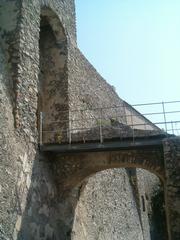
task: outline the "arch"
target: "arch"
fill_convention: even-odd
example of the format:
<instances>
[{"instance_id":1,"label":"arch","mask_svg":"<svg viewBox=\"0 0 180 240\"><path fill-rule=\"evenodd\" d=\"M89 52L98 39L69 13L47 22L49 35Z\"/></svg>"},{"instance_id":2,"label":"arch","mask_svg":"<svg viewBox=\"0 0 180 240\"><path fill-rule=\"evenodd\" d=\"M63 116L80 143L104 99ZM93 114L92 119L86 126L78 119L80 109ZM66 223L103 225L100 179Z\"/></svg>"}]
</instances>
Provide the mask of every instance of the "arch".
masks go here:
<instances>
[{"instance_id":1,"label":"arch","mask_svg":"<svg viewBox=\"0 0 180 240\"><path fill-rule=\"evenodd\" d=\"M61 122L62 119L68 119L68 111L64 112L62 117L62 111L68 108L68 84L67 61L68 57L67 42L67 36L63 27L58 17L51 9L47 8L42 8L41 12L40 21L39 49L40 59L40 70L39 74L38 95L38 117L42 111L43 115L43 124L44 128L47 132L45 141L54 139L55 136L54 131L58 132L62 131L62 127L66 128L64 123ZM58 123L54 123L58 121Z\"/></svg>"},{"instance_id":2,"label":"arch","mask_svg":"<svg viewBox=\"0 0 180 240\"><path fill-rule=\"evenodd\" d=\"M45 17L49 23L53 31L56 38L57 43L61 43L62 40L67 42L67 33L60 20L59 17L51 8L47 7L42 7L41 9L41 13L40 17L42 18Z\"/></svg>"},{"instance_id":3,"label":"arch","mask_svg":"<svg viewBox=\"0 0 180 240\"><path fill-rule=\"evenodd\" d=\"M162 145L155 146L131 148L118 150L114 151L90 152L79 152L65 154L59 153L55 151L50 153L49 157L53 163L53 166L55 170L55 180L60 187L59 191L62 192L65 196L74 189L79 187L80 190L84 182L86 182L88 178L96 173L100 172L104 170L116 168L139 168L147 170L155 175L159 178L161 182L165 193L165 181L164 158ZM145 207L145 201L143 206L141 195L137 199L141 207L138 209L142 209L140 214L147 214ZM162 203L161 206L165 206Z\"/></svg>"},{"instance_id":4,"label":"arch","mask_svg":"<svg viewBox=\"0 0 180 240\"><path fill-rule=\"evenodd\" d=\"M151 234L162 235L163 237L166 233L158 229L158 225L156 219L157 215L162 211L164 205L164 201L158 202L162 208L156 209L154 210L151 199L153 199L154 194L159 193L156 188L147 190L149 186L148 180L154 181L153 183L155 187L156 180L160 187L162 184L160 183L158 178L146 172L139 169L137 171L133 176L135 180L134 180L132 184L132 176L128 170L121 169L111 169L113 170L100 172L96 174L89 178L81 184L80 189L80 195L79 200L76 207L75 213L78 215L79 219L84 219L85 223L83 221L85 228L88 231L85 227L89 224L92 228L90 219L93 218L93 222L96 222L94 229L94 232L97 232L101 223L95 220L97 216L109 216L105 218L107 223L106 227L111 231L115 231L113 227L111 229L111 219L116 218L117 216L117 221L123 224L115 225L116 231L117 233L119 229L123 229L124 220L125 222L126 220L128 224L133 225L131 221L135 214L134 210L137 211L136 220L139 221L144 237ZM75 227L73 226L75 233L80 231L81 227L81 223L74 221ZM165 224L166 221L164 211L163 212L162 219L160 222ZM145 200L144 198L146 190L149 195L149 201ZM82 214L82 209L88 209L88 215L84 216L83 214L87 214L85 210ZM127 199L127 194L130 200L126 202L122 199ZM132 201L134 207L130 208ZM93 210L89 211L89 210L93 205ZM147 227L147 221L150 225L150 227ZM116 209L118 210L118 214L116 216ZM143 173L143 177L139 175ZM107 209L111 209L108 213ZM125 217L121 218L122 214ZM131 214L129 217L129 211ZM160 237L156 239L162 239ZM153 176L155 178L152 180Z\"/></svg>"},{"instance_id":5,"label":"arch","mask_svg":"<svg viewBox=\"0 0 180 240\"><path fill-rule=\"evenodd\" d=\"M159 177L164 184L165 175L164 168L164 161L162 149L156 148L151 149L127 150L100 152L92 152L71 154L64 156L56 154L54 155L55 161L55 165L57 169L64 169L64 166L68 166L68 169L64 170L66 171L65 179L59 179L61 185L62 185L67 189L71 189L80 184L87 178L96 173L107 169L118 168L141 168L147 170L152 173Z\"/></svg>"}]
</instances>

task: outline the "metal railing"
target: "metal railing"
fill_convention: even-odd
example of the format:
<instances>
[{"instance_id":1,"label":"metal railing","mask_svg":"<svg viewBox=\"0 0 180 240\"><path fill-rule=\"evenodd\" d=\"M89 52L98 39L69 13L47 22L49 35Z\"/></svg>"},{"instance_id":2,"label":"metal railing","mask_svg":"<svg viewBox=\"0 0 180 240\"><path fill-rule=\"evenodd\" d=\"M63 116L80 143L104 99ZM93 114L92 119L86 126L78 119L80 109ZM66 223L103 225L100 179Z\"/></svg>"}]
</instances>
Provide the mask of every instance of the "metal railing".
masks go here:
<instances>
[{"instance_id":1,"label":"metal railing","mask_svg":"<svg viewBox=\"0 0 180 240\"><path fill-rule=\"evenodd\" d=\"M180 101L174 101L170 102L162 102L141 104L137 104L132 107L125 102L119 106L86 109L66 110L59 113L60 118L54 118L48 113L40 113L40 125L39 129L40 133L39 139L41 144L48 143L70 144L73 142L77 142L98 141L101 143L109 139L119 138L117 139L131 138L134 142L136 137L144 137L153 136L161 134L167 135L169 134L180 135Z\"/></svg>"},{"instance_id":2,"label":"metal railing","mask_svg":"<svg viewBox=\"0 0 180 240\"><path fill-rule=\"evenodd\" d=\"M147 118L154 124L165 131L166 132L170 134L177 135L179 136L180 134L180 123L179 125L180 119L180 101L169 101L165 102L156 102L152 103L138 104L132 106L137 109L143 116ZM150 111L151 107L153 111Z\"/></svg>"}]
</instances>

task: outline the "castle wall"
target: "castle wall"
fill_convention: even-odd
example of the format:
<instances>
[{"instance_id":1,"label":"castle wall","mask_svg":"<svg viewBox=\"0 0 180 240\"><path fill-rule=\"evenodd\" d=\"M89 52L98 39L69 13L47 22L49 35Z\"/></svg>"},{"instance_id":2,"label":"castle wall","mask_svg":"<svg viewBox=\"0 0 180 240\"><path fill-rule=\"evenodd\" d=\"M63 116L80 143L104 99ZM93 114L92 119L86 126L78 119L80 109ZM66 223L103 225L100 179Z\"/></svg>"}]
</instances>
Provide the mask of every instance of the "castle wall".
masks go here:
<instances>
[{"instance_id":1,"label":"castle wall","mask_svg":"<svg viewBox=\"0 0 180 240\"><path fill-rule=\"evenodd\" d=\"M70 102L70 108L75 109L82 108L80 109L93 108L97 108L113 106L118 106L122 104L122 101L117 94L112 86L110 85L101 77L97 71L82 54L79 49L71 45L69 52L69 80ZM123 108L122 111L123 113Z\"/></svg>"},{"instance_id":2,"label":"castle wall","mask_svg":"<svg viewBox=\"0 0 180 240\"><path fill-rule=\"evenodd\" d=\"M178 240L180 235L180 203L179 192L180 184L179 180L180 164L180 138L178 137L171 137L173 138L165 139L163 143L164 147L164 155L166 167L166 172L167 182L165 190L165 203L167 220L168 226L167 225L168 231L168 235L170 240Z\"/></svg>"},{"instance_id":3,"label":"castle wall","mask_svg":"<svg viewBox=\"0 0 180 240\"><path fill-rule=\"evenodd\" d=\"M38 129L37 122L39 71L40 64L39 59L39 36L41 7L49 7L58 16L63 27L67 38L68 53L67 72L65 78L69 82L65 89L68 93L68 98L70 109L78 107L91 107L115 105L120 105L122 101L115 92L97 72L76 47L75 17L73 1L45 0L40 1L18 0L0 2L0 37L2 45L0 51L0 95L0 115L1 147L0 152L1 156L0 173L0 235L2 239L42 239L71 239L71 229L74 222L74 239L84 239L80 224L86 222L87 239L92 239L97 236L95 232L101 232L102 236L114 238L120 234L123 238L132 239L132 235L143 240L143 234L140 218L137 212L136 205L128 175L124 169L118 170L109 170L104 173L100 173L89 181L82 195L78 206L79 188L75 189L68 193L64 192L64 186L58 186L54 174L58 172L54 170L53 156L40 156L38 146ZM51 22L53 30L58 34L56 27L56 20L52 16ZM97 199L93 193L102 190L99 201L95 206ZM63 177L65 169L74 165L59 169L58 174ZM78 217L83 208L85 215L81 215L81 223L78 223ZM105 192L109 192L108 199L108 206L105 200ZM123 235L126 229L130 229L130 235ZM113 236L112 224L117 225ZM111 203L117 204L113 213ZM96 212L95 221L96 225L93 225L93 216ZM107 216L111 212L109 224ZM101 224L101 216L105 222ZM81 203L88 201L86 206ZM103 212L98 210L100 205ZM131 212L131 219L127 209ZM75 215L74 212L77 204L77 209ZM122 117L123 122L127 121ZM107 222L107 229L104 228Z\"/></svg>"},{"instance_id":4,"label":"castle wall","mask_svg":"<svg viewBox=\"0 0 180 240\"><path fill-rule=\"evenodd\" d=\"M1 68L0 83L1 91L1 108L0 112L1 122L1 138L2 142L0 151L1 155L0 174L1 172L0 219L0 233L1 239L34 239L38 239L43 236L45 239L58 236L57 229L63 230L52 223L50 218L57 223L60 215L54 216L53 212L58 212L58 206L55 210L52 205L56 206L57 200L57 188L55 184L48 164L40 161L38 148L37 113L39 62L39 37L40 15L40 1L1 1L0 6L0 34L2 50L0 54ZM67 1L66 3L57 1L50 1L53 9L61 15L64 19L65 26L68 31L68 38L75 45L75 18L65 19L74 13L72 1ZM42 1L43 7L48 5L47 1Z\"/></svg>"}]
</instances>

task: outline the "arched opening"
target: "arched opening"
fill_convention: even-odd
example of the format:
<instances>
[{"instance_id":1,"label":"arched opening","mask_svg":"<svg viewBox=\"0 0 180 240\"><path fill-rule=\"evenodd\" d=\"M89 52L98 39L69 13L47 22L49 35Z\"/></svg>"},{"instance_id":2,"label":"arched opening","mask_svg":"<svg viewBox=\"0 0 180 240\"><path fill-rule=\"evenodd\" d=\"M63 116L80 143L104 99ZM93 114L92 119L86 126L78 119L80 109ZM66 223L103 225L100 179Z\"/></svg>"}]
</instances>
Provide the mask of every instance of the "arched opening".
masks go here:
<instances>
[{"instance_id":1,"label":"arched opening","mask_svg":"<svg viewBox=\"0 0 180 240\"><path fill-rule=\"evenodd\" d=\"M60 135L63 128L68 121L68 113L66 110L63 115L62 112L63 110L68 109L68 97L67 62L67 41L66 37L65 32L57 16L56 16L50 9L46 8L41 11L40 30L39 48L40 60L39 87L38 92L38 119L40 115L39 128L45 132L42 141L51 141L51 143L58 134ZM63 120L67 120L66 122L62 122Z\"/></svg>"},{"instance_id":2,"label":"arched opening","mask_svg":"<svg viewBox=\"0 0 180 240\"><path fill-rule=\"evenodd\" d=\"M163 185L159 178L153 174L143 169L135 169L131 168L125 169L117 169L108 169L97 173L87 178L81 183L80 190L80 195L75 212L75 216L72 233L72 240L83 239L125 239L129 240L134 239L140 240L141 239L152 239L150 240L160 239L164 240L167 239L166 230L166 224L163 193ZM161 222L161 226L157 223ZM158 204L159 208L156 207Z\"/></svg>"}]
</instances>

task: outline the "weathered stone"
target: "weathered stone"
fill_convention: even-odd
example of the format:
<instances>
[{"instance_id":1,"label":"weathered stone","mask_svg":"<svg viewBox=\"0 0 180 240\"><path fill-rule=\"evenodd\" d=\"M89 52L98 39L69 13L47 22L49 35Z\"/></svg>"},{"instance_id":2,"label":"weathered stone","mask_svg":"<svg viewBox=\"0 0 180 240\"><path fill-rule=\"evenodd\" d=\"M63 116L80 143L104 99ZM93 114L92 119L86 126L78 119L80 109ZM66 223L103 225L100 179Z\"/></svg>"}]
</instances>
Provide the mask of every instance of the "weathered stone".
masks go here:
<instances>
[{"instance_id":1,"label":"weathered stone","mask_svg":"<svg viewBox=\"0 0 180 240\"><path fill-rule=\"evenodd\" d=\"M125 116L125 112L133 109L119 98L114 90L97 72L78 49L76 43L75 8L73 0L40 0L34 1L22 0L0 1L0 91L1 95L0 106L0 133L2 144L0 144L0 182L1 186L0 203L0 239L46 240L51 239L77 239L81 240L100 239L144 239L149 240L149 230L148 211L142 212L141 196L146 194L144 188L138 181L142 175L151 181L153 177L145 172L133 174L128 172L124 167L143 167L155 173L164 179L164 169L162 165L163 158L156 154L158 152L141 153L141 159L138 159L139 155L131 152L122 154L113 152L109 158L95 154L76 156L67 156L61 157L50 154L39 153L38 145L39 139L39 112L47 111L46 131L56 130L56 134L46 135L47 140L53 140L60 141L66 137L61 134L61 130L69 128L69 120L81 116L80 112L73 115L69 113L74 109L114 106L125 104L127 108L119 110L120 118L126 137L130 129L127 125L129 121ZM172 189L170 183L169 199L174 199L173 207L177 207L179 202L175 200L176 185L173 180ZM108 170L93 177L88 182L86 178L95 173L113 167L120 167L124 169ZM177 240L177 225L168 225L176 235L173 239ZM66 124L50 124L51 121L63 120L65 116ZM140 122L144 121L141 115L137 113L136 120ZM112 116L112 111L105 111L104 116ZM175 166L173 162L169 161L170 170ZM170 171L167 175L171 178L175 171ZM93 117L95 113L90 112L85 115ZM135 180L133 185L130 179L132 175ZM109 129L102 129L109 135ZM81 124L74 124L75 127L81 127ZM153 156L160 160L155 162ZM66 110L63 115L61 110ZM149 130L154 130L152 125Z\"/></svg>"},{"instance_id":2,"label":"weathered stone","mask_svg":"<svg viewBox=\"0 0 180 240\"><path fill-rule=\"evenodd\" d=\"M164 153L166 177L166 184L165 193L166 199L165 197L166 203L166 211L168 227L169 239L172 240L178 240L180 236L180 187L179 182L180 164L180 151L179 147L180 143L180 138L170 138L164 140Z\"/></svg>"}]
</instances>

